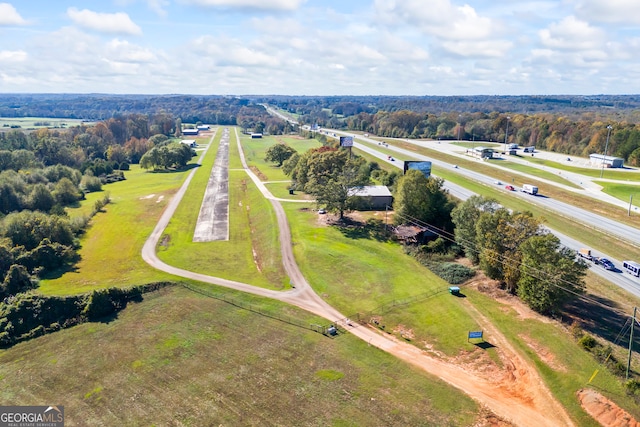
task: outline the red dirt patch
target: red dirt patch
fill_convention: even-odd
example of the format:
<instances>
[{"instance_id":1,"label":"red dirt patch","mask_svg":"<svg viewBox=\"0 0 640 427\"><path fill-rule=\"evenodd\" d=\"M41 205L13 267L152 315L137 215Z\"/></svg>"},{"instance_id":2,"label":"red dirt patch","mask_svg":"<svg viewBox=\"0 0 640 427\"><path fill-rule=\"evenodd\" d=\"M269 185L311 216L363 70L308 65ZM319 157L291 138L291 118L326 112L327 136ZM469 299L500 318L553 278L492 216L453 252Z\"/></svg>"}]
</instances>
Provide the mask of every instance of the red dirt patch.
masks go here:
<instances>
[{"instance_id":1,"label":"red dirt patch","mask_svg":"<svg viewBox=\"0 0 640 427\"><path fill-rule=\"evenodd\" d=\"M530 337L525 335L518 335L530 348L534 350L541 360L554 370L562 372L567 372L567 368L561 364L557 361L555 355L548 349Z\"/></svg>"},{"instance_id":2,"label":"red dirt patch","mask_svg":"<svg viewBox=\"0 0 640 427\"><path fill-rule=\"evenodd\" d=\"M582 408L590 415L603 426L608 427L640 427L640 424L627 412L596 391L591 389L582 389L577 392Z\"/></svg>"}]
</instances>

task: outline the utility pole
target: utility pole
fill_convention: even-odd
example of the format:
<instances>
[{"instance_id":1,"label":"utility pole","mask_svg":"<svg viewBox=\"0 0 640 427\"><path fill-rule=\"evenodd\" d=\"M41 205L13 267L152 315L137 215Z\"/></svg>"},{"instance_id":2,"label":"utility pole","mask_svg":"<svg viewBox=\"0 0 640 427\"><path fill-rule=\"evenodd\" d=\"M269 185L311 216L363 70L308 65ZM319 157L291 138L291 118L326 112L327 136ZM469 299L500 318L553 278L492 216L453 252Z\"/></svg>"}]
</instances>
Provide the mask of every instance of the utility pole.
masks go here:
<instances>
[{"instance_id":1,"label":"utility pole","mask_svg":"<svg viewBox=\"0 0 640 427\"><path fill-rule=\"evenodd\" d=\"M508 136L509 126L510 116L507 116L507 120L505 136L505 145L504 150L506 155L507 149Z\"/></svg>"},{"instance_id":2,"label":"utility pole","mask_svg":"<svg viewBox=\"0 0 640 427\"><path fill-rule=\"evenodd\" d=\"M631 365L631 361L632 351L633 341L634 327L636 320L636 313L637 307L634 307L633 317L631 327L630 333L629 348L628 360L626 372L626 379L630 378L629 377L629 373Z\"/></svg>"},{"instance_id":3,"label":"utility pole","mask_svg":"<svg viewBox=\"0 0 640 427\"><path fill-rule=\"evenodd\" d=\"M607 126L608 131L606 140L604 158L603 156L602 163L601 171L600 178L604 177L603 176L604 166L606 156L607 156L609 140L612 128L611 124Z\"/></svg>"}]
</instances>

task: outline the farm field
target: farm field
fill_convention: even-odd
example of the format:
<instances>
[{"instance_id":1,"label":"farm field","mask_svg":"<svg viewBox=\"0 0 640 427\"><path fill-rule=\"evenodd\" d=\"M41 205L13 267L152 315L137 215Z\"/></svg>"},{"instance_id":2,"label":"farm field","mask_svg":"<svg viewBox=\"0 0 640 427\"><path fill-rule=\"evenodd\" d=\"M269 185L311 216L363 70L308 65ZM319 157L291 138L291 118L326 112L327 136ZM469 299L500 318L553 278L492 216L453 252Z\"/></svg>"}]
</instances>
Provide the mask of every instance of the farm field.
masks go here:
<instances>
[{"instance_id":1,"label":"farm field","mask_svg":"<svg viewBox=\"0 0 640 427\"><path fill-rule=\"evenodd\" d=\"M84 124L91 126L95 122L88 122L80 119L62 118L50 118L28 117L12 118L14 117L0 117L0 131L5 131L13 129L27 130L31 130L43 128L67 128Z\"/></svg>"}]
</instances>

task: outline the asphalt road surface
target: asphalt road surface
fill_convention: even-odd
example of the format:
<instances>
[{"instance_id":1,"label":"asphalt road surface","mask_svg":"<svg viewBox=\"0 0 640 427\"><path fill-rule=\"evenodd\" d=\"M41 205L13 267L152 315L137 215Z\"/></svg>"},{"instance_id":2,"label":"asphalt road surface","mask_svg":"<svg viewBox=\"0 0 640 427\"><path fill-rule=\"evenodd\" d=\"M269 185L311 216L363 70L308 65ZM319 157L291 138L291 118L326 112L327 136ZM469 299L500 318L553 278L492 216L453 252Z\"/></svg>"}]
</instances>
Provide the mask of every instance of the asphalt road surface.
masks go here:
<instances>
[{"instance_id":1,"label":"asphalt road surface","mask_svg":"<svg viewBox=\"0 0 640 427\"><path fill-rule=\"evenodd\" d=\"M221 241L229 240L229 193L228 189L229 171L229 129L225 128L223 132L216 157L205 192L195 229L193 239L194 242Z\"/></svg>"}]
</instances>

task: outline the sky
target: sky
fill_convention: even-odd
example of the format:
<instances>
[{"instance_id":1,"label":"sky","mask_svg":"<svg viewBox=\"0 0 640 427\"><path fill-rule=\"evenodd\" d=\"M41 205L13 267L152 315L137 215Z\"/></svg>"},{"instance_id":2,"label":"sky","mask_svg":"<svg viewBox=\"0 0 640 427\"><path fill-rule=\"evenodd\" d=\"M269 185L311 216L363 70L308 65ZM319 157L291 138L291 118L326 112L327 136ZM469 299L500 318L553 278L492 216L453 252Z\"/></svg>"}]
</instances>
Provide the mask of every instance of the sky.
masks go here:
<instances>
[{"instance_id":1,"label":"sky","mask_svg":"<svg viewBox=\"0 0 640 427\"><path fill-rule=\"evenodd\" d=\"M15 0L0 2L0 93L99 93L122 94L284 95L547 95L640 94L640 0L307 0Z\"/></svg>"}]
</instances>

